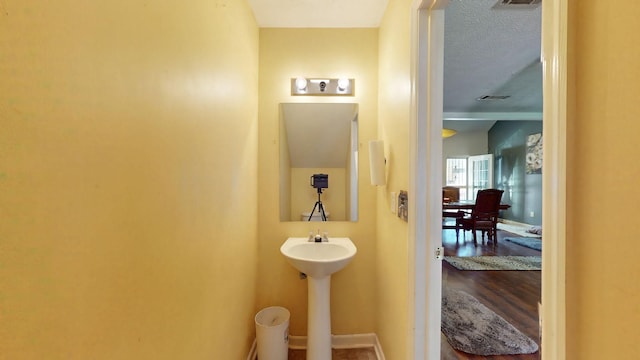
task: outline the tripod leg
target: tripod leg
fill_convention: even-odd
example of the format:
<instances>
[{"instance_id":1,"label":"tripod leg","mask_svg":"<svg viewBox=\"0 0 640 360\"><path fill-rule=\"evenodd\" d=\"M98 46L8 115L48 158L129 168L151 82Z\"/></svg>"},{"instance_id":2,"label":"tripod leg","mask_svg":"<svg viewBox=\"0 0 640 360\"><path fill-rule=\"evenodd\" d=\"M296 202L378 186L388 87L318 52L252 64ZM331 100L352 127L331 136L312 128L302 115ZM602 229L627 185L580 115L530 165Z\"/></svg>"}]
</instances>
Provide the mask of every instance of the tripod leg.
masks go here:
<instances>
[{"instance_id":1,"label":"tripod leg","mask_svg":"<svg viewBox=\"0 0 640 360\"><path fill-rule=\"evenodd\" d=\"M316 209L318 207L320 213L322 218L322 221L327 221L323 206L321 200L321 189L319 188L317 189L318 195L318 200L315 204L311 213L307 221L311 221L311 220Z\"/></svg>"},{"instance_id":2,"label":"tripod leg","mask_svg":"<svg viewBox=\"0 0 640 360\"><path fill-rule=\"evenodd\" d=\"M327 220L323 205L320 201L319 204L319 212L321 213L322 219L323 221L327 221Z\"/></svg>"},{"instance_id":3,"label":"tripod leg","mask_svg":"<svg viewBox=\"0 0 640 360\"><path fill-rule=\"evenodd\" d=\"M311 219L315 211L317 206L318 206L319 202L316 202L309 217L307 221L311 221Z\"/></svg>"}]
</instances>

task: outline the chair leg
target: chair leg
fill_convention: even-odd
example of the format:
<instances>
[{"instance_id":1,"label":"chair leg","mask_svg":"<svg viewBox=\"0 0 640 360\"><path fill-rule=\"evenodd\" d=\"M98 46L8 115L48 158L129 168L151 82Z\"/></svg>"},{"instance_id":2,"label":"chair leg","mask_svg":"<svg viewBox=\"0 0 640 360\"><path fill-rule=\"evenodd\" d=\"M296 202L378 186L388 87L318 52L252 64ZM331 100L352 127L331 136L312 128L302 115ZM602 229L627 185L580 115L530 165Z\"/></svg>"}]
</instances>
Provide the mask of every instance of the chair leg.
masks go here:
<instances>
[{"instance_id":1,"label":"chair leg","mask_svg":"<svg viewBox=\"0 0 640 360\"><path fill-rule=\"evenodd\" d=\"M493 229L492 229L494 241L494 245L497 245L498 244L497 239L497 226L494 225Z\"/></svg>"}]
</instances>

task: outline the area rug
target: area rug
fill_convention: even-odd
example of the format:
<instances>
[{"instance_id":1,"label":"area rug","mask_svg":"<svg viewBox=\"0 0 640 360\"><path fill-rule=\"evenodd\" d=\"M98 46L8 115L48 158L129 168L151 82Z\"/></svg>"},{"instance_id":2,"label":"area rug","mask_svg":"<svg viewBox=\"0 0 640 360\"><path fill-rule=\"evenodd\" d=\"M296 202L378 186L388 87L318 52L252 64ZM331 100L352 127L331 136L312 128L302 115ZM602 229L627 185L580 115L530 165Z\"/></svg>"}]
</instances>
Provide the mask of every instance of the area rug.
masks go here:
<instances>
[{"instance_id":1,"label":"area rug","mask_svg":"<svg viewBox=\"0 0 640 360\"><path fill-rule=\"evenodd\" d=\"M465 292L452 289L444 289L442 301L442 321L441 330L453 348L467 353L485 356L492 355L523 354L530 354L538 351L538 346L535 341L525 335L497 314L482 304L474 297Z\"/></svg>"},{"instance_id":2,"label":"area rug","mask_svg":"<svg viewBox=\"0 0 640 360\"><path fill-rule=\"evenodd\" d=\"M541 239L532 238L528 237L506 237L502 239L522 246L540 251L542 250L542 243Z\"/></svg>"},{"instance_id":3,"label":"area rug","mask_svg":"<svg viewBox=\"0 0 640 360\"><path fill-rule=\"evenodd\" d=\"M467 257L445 256L444 260L459 270L541 270L541 256L475 256Z\"/></svg>"}]
</instances>

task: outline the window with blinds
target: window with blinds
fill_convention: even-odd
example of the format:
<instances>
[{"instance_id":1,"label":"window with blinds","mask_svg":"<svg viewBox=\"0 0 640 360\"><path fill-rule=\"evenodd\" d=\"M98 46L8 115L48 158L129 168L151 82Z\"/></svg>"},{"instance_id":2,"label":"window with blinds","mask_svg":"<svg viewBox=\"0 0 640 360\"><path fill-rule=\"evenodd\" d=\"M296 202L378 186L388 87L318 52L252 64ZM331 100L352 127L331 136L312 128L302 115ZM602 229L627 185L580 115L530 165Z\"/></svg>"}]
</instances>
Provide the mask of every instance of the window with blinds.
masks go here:
<instances>
[{"instance_id":1,"label":"window with blinds","mask_svg":"<svg viewBox=\"0 0 640 360\"><path fill-rule=\"evenodd\" d=\"M460 188L460 200L467 200L467 183L468 179L467 170L467 158L446 158L446 186L455 186Z\"/></svg>"},{"instance_id":2,"label":"window with blinds","mask_svg":"<svg viewBox=\"0 0 640 360\"><path fill-rule=\"evenodd\" d=\"M480 155L461 158L446 158L446 186L455 186L460 188L460 200L475 200L475 195L479 189L491 188L493 185L493 154Z\"/></svg>"}]
</instances>

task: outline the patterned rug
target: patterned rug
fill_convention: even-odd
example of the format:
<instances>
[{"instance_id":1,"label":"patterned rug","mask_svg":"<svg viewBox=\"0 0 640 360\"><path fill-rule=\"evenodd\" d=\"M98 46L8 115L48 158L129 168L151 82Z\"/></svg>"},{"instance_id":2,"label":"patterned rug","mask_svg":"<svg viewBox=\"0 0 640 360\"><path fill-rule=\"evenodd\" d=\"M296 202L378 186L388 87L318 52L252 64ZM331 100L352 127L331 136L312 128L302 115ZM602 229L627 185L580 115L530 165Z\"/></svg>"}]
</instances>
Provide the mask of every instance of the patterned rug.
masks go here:
<instances>
[{"instance_id":1,"label":"patterned rug","mask_svg":"<svg viewBox=\"0 0 640 360\"><path fill-rule=\"evenodd\" d=\"M521 354L530 354L538 351L538 345L532 340L494 312L482 304L472 296L465 292L452 289L444 289L442 303L442 331L448 341L454 349L468 353L485 356L492 355Z\"/></svg>"},{"instance_id":2,"label":"patterned rug","mask_svg":"<svg viewBox=\"0 0 640 360\"><path fill-rule=\"evenodd\" d=\"M534 238L526 237L506 237L502 239L525 247L526 247L540 251L542 250L542 241L543 240Z\"/></svg>"},{"instance_id":3,"label":"patterned rug","mask_svg":"<svg viewBox=\"0 0 640 360\"><path fill-rule=\"evenodd\" d=\"M445 256L444 260L459 270L535 270L541 270L541 256L475 256L467 257Z\"/></svg>"}]
</instances>

